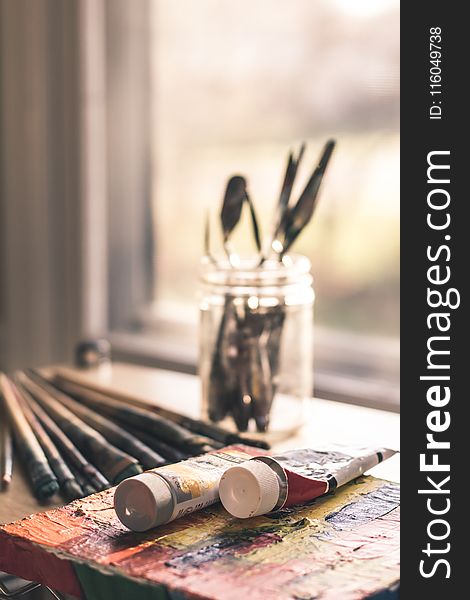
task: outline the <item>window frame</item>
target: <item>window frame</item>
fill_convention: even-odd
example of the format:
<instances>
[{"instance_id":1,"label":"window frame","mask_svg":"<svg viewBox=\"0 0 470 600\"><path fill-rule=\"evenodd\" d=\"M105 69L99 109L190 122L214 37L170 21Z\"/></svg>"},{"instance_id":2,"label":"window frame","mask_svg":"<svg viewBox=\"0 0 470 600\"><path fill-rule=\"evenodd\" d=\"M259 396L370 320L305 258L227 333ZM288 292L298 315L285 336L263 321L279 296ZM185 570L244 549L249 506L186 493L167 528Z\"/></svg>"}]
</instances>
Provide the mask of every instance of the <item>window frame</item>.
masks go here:
<instances>
[{"instance_id":1,"label":"window frame","mask_svg":"<svg viewBox=\"0 0 470 600\"><path fill-rule=\"evenodd\" d=\"M152 38L149 0L141 0L138 12L125 0L114 0L105 2L107 67L106 87L108 95L107 111L108 265L108 302L107 335L112 344L114 357L121 360L195 374L197 370L197 326L195 321L185 322L172 318L163 318L154 307L153 291L158 283L158 271L155 276L154 252L158 252L158 240L153 240L152 213L152 121L153 91L151 87L150 58ZM320 397L399 412L399 342L394 340L364 336L315 327L315 394ZM127 55L117 69L108 63L113 52L115 38ZM115 133L112 123L127 123L126 132L132 130L132 136Z\"/></svg>"}]
</instances>

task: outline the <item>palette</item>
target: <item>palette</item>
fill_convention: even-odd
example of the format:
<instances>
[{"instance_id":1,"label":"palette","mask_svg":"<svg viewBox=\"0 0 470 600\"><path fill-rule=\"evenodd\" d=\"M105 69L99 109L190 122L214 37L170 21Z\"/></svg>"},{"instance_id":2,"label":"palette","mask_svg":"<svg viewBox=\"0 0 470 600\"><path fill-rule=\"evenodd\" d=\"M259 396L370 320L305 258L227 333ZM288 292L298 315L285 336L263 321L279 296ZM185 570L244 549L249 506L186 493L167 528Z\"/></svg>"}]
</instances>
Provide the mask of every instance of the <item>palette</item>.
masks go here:
<instances>
[{"instance_id":1,"label":"palette","mask_svg":"<svg viewBox=\"0 0 470 600\"><path fill-rule=\"evenodd\" d=\"M73 502L64 507L37 514L0 527L0 569L50 586L58 591L89 599L124 598L235 600L245 597L251 600L330 600L387 599L398 598L399 564L399 485L372 477L362 477L336 491L309 504L284 510L272 515L240 520L230 517L219 504L145 533L130 532L118 521L112 506L113 488Z\"/></svg>"}]
</instances>

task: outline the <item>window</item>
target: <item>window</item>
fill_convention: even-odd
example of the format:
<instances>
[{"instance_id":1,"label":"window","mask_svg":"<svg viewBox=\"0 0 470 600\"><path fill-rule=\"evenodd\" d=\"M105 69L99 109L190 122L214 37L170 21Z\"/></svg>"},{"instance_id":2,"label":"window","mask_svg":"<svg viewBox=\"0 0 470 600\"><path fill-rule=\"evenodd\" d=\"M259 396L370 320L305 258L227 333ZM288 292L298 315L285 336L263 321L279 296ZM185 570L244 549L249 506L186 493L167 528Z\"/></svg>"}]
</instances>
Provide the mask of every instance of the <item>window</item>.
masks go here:
<instances>
[{"instance_id":1,"label":"window","mask_svg":"<svg viewBox=\"0 0 470 600\"><path fill-rule=\"evenodd\" d=\"M317 214L294 248L312 260L316 291L317 361L321 391L334 397L387 397L380 405L391 405L397 400L399 294L399 3L395 0L283 0L273 3L268 0L177 0L153 0L149 5L149 21L130 10L120 20L115 17L117 2L107 4L108 124L111 247L110 306L112 328L145 332L150 354L157 352L171 363L195 361L199 257L202 253L205 209L211 209L213 243L217 237L217 220L226 179L235 172L246 175L265 233L279 192L287 151L304 140L308 144L295 195L310 172L326 138L335 137L339 143L325 181ZM246 252L246 231L241 226L234 239L236 246ZM370 385L354 394L352 380ZM121 334L116 343L129 348L129 337ZM148 201L143 209L136 208L141 195ZM141 334L134 348L146 345ZM141 185L145 174L151 185ZM128 186L133 176L137 184ZM128 201L135 191L135 202Z\"/></svg>"},{"instance_id":2,"label":"window","mask_svg":"<svg viewBox=\"0 0 470 600\"><path fill-rule=\"evenodd\" d=\"M5 370L71 359L75 342L86 335L110 335L116 356L195 372L197 355L197 275L202 246L204 213L210 207L214 243L225 180L236 171L246 174L265 232L278 194L288 149L304 140L309 143L297 192L328 136L337 137L338 147L328 172L317 215L294 249L312 259L316 293L316 390L319 395L397 409L398 392L398 161L399 9L398 0L175 0L94 0L30 3L23 1L1 3L1 75L0 120L2 127L0 171L2 263L0 277L0 328L3 341L0 360ZM236 246L245 252L243 226L236 236Z\"/></svg>"}]
</instances>

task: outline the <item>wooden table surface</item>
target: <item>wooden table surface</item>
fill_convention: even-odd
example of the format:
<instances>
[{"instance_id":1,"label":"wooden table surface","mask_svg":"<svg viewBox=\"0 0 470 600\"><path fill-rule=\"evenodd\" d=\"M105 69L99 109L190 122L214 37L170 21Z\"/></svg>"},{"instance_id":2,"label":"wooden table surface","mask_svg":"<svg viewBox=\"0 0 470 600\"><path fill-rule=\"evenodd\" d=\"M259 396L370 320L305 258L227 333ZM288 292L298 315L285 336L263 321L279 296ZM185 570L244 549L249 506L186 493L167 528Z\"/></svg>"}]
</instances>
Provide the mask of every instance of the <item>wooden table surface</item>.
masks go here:
<instances>
[{"instance_id":1,"label":"wooden table surface","mask_svg":"<svg viewBox=\"0 0 470 600\"><path fill-rule=\"evenodd\" d=\"M378 445L399 449L399 415L393 413L314 398L308 404L305 425L296 436L278 443L274 447L279 450L291 448L313 446L318 443L328 442L361 445ZM99 370L81 371L81 376L92 383L105 385L166 407L198 417L200 408L200 391L199 380L195 376L125 364L115 363ZM19 461L15 461L13 479L9 490L0 494L0 523L11 522L33 513L46 510L52 506L58 506L62 504L60 497L52 501L42 504L35 499L23 474ZM374 468L370 473L381 478L399 482L399 454Z\"/></svg>"}]
</instances>

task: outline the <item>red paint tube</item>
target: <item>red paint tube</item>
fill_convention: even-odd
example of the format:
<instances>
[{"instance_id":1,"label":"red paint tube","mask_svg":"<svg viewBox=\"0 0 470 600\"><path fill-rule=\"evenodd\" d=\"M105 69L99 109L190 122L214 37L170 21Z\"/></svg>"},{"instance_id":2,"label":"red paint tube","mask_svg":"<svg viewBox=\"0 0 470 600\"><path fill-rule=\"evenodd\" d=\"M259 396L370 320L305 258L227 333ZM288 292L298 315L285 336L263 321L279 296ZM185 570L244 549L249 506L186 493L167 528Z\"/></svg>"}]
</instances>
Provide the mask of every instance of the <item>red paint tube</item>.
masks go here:
<instances>
[{"instance_id":1,"label":"red paint tube","mask_svg":"<svg viewBox=\"0 0 470 600\"><path fill-rule=\"evenodd\" d=\"M379 463L395 454L395 451L384 448L370 448L346 449L341 448L292 450L275 456L258 456L240 465L229 468L222 476L219 486L219 495L225 509L235 517L248 518L312 500L329 492L361 475Z\"/></svg>"}]
</instances>

